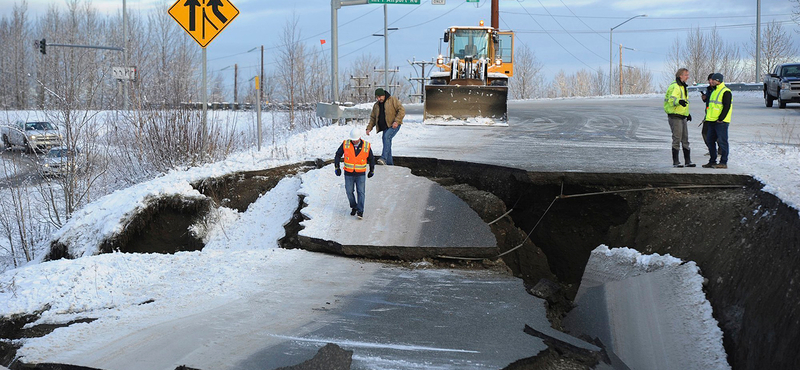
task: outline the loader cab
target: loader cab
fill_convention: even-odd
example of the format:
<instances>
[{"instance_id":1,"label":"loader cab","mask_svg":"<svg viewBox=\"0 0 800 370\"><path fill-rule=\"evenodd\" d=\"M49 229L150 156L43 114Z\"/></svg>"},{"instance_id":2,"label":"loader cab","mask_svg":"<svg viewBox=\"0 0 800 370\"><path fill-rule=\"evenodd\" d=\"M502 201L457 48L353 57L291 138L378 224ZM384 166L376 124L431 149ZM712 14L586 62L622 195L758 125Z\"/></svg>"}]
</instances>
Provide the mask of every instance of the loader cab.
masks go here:
<instances>
[{"instance_id":1,"label":"loader cab","mask_svg":"<svg viewBox=\"0 0 800 370\"><path fill-rule=\"evenodd\" d=\"M483 58L487 60L489 65L488 71L503 74L510 78L513 74L513 63L514 33L510 31L501 31L488 27L449 27L444 34L443 41L449 44L449 52L437 60L437 65L444 70L449 70L448 62L457 58L461 61L468 59L474 62Z\"/></svg>"},{"instance_id":2,"label":"loader cab","mask_svg":"<svg viewBox=\"0 0 800 370\"><path fill-rule=\"evenodd\" d=\"M473 28L458 28L454 27L449 29L445 36L444 41L450 43L450 51L449 55L450 59L456 58L463 59L470 56L474 61L484 57L488 59L492 56L489 54L493 51L491 47L492 29L487 27Z\"/></svg>"}]
</instances>

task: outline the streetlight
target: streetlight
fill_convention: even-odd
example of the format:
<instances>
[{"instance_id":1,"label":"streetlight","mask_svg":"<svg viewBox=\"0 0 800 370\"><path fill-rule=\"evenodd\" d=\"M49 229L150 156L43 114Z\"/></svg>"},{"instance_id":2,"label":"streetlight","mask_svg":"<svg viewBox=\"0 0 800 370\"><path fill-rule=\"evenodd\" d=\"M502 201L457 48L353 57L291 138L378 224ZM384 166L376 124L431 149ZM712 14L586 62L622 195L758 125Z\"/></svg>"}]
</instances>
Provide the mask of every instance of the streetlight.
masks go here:
<instances>
[{"instance_id":1,"label":"streetlight","mask_svg":"<svg viewBox=\"0 0 800 370\"><path fill-rule=\"evenodd\" d=\"M641 14L632 17L617 25L611 28L609 34L609 70L609 94L613 94L612 81L612 72L613 50L613 30L630 21L633 19L641 17L647 17L647 14Z\"/></svg>"}]
</instances>

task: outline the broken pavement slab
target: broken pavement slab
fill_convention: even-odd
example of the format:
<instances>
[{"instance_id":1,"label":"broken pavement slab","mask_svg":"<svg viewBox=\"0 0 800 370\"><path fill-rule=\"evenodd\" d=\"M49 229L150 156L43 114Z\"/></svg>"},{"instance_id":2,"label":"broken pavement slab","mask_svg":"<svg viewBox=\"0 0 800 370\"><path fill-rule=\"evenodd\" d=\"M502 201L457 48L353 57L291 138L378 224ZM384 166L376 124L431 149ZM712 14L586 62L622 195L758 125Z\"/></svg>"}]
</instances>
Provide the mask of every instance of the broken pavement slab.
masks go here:
<instances>
[{"instance_id":1,"label":"broken pavement slab","mask_svg":"<svg viewBox=\"0 0 800 370\"><path fill-rule=\"evenodd\" d=\"M489 226L462 200L433 181L411 174L410 169L397 166L377 166L374 177L367 179L364 219L349 216L350 208L344 189L344 177L335 177L333 164L320 169L307 172L302 177L303 183L298 194L304 196L305 207L300 210L306 219L300 224L305 228L299 232L299 239L303 248L314 251L322 251L373 258L396 258L410 260L443 255L461 257L489 258L497 256L498 252L496 240Z\"/></svg>"},{"instance_id":2,"label":"broken pavement slab","mask_svg":"<svg viewBox=\"0 0 800 370\"><path fill-rule=\"evenodd\" d=\"M703 292L703 278L694 262L683 262L670 256L643 255L631 249L621 248L610 250L603 245L592 251L575 303L576 308L567 315L563 323L572 334L599 338L610 354L616 356L632 369L730 369L722 343L722 332L712 314L712 309Z\"/></svg>"}]
</instances>

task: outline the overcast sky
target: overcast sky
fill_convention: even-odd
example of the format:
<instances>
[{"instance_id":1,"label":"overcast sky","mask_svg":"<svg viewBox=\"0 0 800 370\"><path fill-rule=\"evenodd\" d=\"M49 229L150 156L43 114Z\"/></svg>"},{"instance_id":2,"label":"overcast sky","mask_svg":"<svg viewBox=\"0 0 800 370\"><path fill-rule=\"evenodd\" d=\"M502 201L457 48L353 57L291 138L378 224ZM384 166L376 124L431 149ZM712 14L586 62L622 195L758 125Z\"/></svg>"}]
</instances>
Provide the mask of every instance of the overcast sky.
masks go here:
<instances>
[{"instance_id":1,"label":"overcast sky","mask_svg":"<svg viewBox=\"0 0 800 370\"><path fill-rule=\"evenodd\" d=\"M525 43L543 64L545 76L551 76L562 69L569 74L584 68L609 70L609 29L640 13L648 17L634 19L614 30L614 63L618 64L618 43L636 51L623 50L623 63L627 65L646 66L652 70L657 84L662 80L662 73L671 74L675 71L665 71L664 63L669 49L677 37L684 39L688 29L695 27L708 28L717 26L719 33L728 41L743 45L749 43L756 21L756 0L700 1L695 0L500 0L501 28L516 31L516 43ZM330 61L330 32L331 6L329 0L288 1L284 0L229 0L241 13L208 47L209 70L217 71L234 64L239 64L241 79L258 74L260 53L247 51L258 46L264 45L266 70L276 69L274 47L279 43L283 25L294 16L298 17L301 36L313 50L326 53L326 60ZM389 27L400 28L389 32L390 66L400 66L403 78L414 73L407 61L414 58L428 60L438 55L439 39L446 28L453 25L477 25L480 20L490 23L490 0L468 3L464 0L446 0L446 5L432 5L430 0L422 0L420 5L388 5ZM371 4L343 7L338 11L340 72L360 54L368 53L383 60L384 50L382 37L374 37L373 33L383 33L383 5ZM800 45L800 27L791 21L791 11L794 3L787 0L762 0L762 24L774 20L786 22L783 26L791 32L796 45ZM166 10L175 2L171 0L126 0L129 11ZM102 12L111 14L121 11L123 0L95 0L91 3ZM54 1L65 9L63 0L28 0L30 14L35 17ZM11 6L3 6L2 12L10 16ZM233 67L222 72L233 76ZM321 38L327 40L325 45L320 45Z\"/></svg>"}]
</instances>

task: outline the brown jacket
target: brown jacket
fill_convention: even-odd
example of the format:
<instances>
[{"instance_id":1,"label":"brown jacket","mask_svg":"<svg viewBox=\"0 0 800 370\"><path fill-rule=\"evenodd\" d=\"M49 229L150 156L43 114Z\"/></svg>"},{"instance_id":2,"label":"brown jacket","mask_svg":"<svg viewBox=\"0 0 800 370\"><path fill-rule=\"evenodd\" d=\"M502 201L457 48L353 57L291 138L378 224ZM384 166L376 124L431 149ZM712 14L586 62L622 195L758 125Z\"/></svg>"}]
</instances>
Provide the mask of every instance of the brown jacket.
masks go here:
<instances>
[{"instance_id":1,"label":"brown jacket","mask_svg":"<svg viewBox=\"0 0 800 370\"><path fill-rule=\"evenodd\" d=\"M385 110L385 116L388 128L392 126L393 122L397 122L398 126L402 125L402 121L405 115L405 109L397 98L390 95L386 100L384 104ZM376 127L377 133L381 131L378 125L378 118L380 109L377 101L373 106L370 116L370 120L366 129L367 133L371 131L373 127Z\"/></svg>"}]
</instances>

